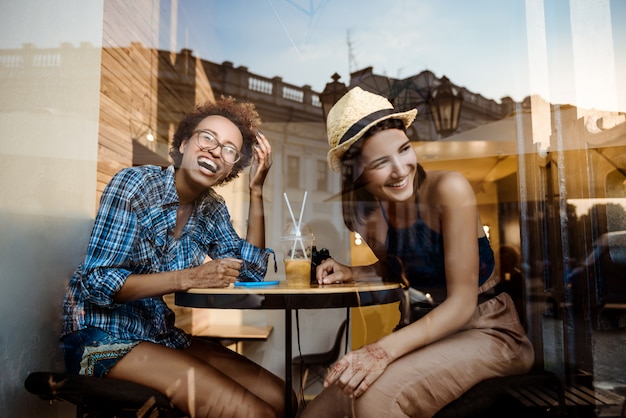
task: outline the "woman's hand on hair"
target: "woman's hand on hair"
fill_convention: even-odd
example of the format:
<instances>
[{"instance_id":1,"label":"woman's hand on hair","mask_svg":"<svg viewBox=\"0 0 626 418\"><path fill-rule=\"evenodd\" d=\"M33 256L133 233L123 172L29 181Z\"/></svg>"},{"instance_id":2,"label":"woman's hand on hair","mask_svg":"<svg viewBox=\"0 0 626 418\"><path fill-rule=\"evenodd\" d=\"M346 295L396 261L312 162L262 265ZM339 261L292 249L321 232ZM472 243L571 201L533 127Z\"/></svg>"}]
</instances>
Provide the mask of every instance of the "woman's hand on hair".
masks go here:
<instances>
[{"instance_id":1,"label":"woman's hand on hair","mask_svg":"<svg viewBox=\"0 0 626 418\"><path fill-rule=\"evenodd\" d=\"M324 383L325 388L335 383L346 395L356 398L364 393L384 371L391 361L390 357L384 349L377 343L373 343L365 346L355 351L350 352L335 364L329 371Z\"/></svg>"},{"instance_id":2,"label":"woman's hand on hair","mask_svg":"<svg viewBox=\"0 0 626 418\"><path fill-rule=\"evenodd\" d=\"M337 262L333 258L328 258L321 263L317 268L316 273L316 278L319 284L330 284L348 282L354 281L353 271L350 267Z\"/></svg>"},{"instance_id":3,"label":"woman's hand on hair","mask_svg":"<svg viewBox=\"0 0 626 418\"><path fill-rule=\"evenodd\" d=\"M262 188L268 172L272 164L272 149L270 143L260 130L256 136L256 140L253 146L253 160L250 169L250 178L249 185L251 192L255 191L262 192Z\"/></svg>"}]
</instances>

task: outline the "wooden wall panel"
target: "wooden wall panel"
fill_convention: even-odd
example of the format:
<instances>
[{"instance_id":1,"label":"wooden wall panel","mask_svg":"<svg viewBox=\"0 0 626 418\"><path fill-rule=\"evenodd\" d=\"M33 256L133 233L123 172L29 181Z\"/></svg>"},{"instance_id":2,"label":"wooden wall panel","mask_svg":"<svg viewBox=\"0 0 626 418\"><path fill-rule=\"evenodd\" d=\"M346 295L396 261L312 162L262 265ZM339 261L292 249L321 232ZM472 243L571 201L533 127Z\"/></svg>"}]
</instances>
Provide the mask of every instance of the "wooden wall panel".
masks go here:
<instances>
[{"instance_id":1,"label":"wooden wall panel","mask_svg":"<svg viewBox=\"0 0 626 418\"><path fill-rule=\"evenodd\" d=\"M155 45L158 38L158 1L147 0L128 2L120 0L105 0L104 5L103 39L101 85L97 187L97 197L98 203L104 187L116 172L133 164L133 137L146 132L148 126L155 126L157 92L158 54L156 50L144 47L144 45Z\"/></svg>"},{"instance_id":2,"label":"wooden wall panel","mask_svg":"<svg viewBox=\"0 0 626 418\"><path fill-rule=\"evenodd\" d=\"M177 125L183 114L191 111L196 104L214 99L210 83L201 61L193 56L191 50L165 51L154 49L153 45L158 45L160 26L159 21L169 22L170 16L160 16L159 0L140 0L129 2L122 0L104 0L103 40L100 103L97 200L99 201L103 188L113 175L122 168L133 166L133 137L143 141L149 128L154 133L156 140L164 144L169 143L172 127ZM156 156L153 163L163 164L168 158L167 154ZM139 159L145 164L146 158L143 154Z\"/></svg>"}]
</instances>

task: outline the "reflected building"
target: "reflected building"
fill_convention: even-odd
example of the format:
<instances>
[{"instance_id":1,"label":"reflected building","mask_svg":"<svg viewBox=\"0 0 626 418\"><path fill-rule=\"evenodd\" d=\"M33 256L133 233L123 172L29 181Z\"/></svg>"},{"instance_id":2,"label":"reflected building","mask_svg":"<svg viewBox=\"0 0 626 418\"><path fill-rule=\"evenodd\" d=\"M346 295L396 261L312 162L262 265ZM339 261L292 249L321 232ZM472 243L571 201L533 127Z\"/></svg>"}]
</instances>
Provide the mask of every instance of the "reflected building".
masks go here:
<instances>
[{"instance_id":1,"label":"reflected building","mask_svg":"<svg viewBox=\"0 0 626 418\"><path fill-rule=\"evenodd\" d=\"M352 73L349 84L350 88L357 86L388 98L395 108L401 111L415 108L419 111L415 121L406 133L412 141L417 142L439 141L449 136L455 135L501 120L513 112L517 104L509 97L502 98L500 104L493 99L489 99L464 87L457 86L450 82L451 87L454 93L462 97L458 126L452 132L444 134L437 132L436 126L433 122L433 101L437 88L442 85L444 79L448 81L446 76L438 77L432 72L427 70L403 79L398 79L374 73L374 67L368 67Z\"/></svg>"}]
</instances>

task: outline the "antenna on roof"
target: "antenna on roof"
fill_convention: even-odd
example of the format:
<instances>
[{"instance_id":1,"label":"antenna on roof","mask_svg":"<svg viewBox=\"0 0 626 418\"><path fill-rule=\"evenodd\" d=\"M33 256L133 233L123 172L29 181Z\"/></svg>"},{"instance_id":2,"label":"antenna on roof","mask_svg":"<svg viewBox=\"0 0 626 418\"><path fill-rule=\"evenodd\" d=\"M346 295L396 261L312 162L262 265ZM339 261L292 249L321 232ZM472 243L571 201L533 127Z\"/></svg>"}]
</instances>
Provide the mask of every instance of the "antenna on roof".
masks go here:
<instances>
[{"instance_id":1,"label":"antenna on roof","mask_svg":"<svg viewBox=\"0 0 626 418\"><path fill-rule=\"evenodd\" d=\"M347 34L348 57L349 65L349 73L351 73L357 70L358 66L355 59L353 51L352 42L350 37L351 33L350 29L348 29Z\"/></svg>"}]
</instances>

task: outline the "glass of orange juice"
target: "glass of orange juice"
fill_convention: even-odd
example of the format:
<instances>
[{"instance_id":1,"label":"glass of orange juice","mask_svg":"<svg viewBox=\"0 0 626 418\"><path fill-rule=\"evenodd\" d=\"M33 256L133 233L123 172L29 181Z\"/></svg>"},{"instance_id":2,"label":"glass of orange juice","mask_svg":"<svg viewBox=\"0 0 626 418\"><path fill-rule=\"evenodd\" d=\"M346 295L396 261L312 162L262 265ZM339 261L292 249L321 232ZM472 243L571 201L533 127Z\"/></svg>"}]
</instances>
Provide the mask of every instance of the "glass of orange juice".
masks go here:
<instances>
[{"instance_id":1,"label":"glass of orange juice","mask_svg":"<svg viewBox=\"0 0 626 418\"><path fill-rule=\"evenodd\" d=\"M299 229L294 223L290 223L285 226L281 240L287 284L294 287L310 287L311 256L314 237L310 229L307 225L301 225Z\"/></svg>"}]
</instances>

